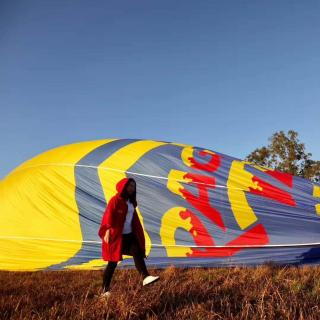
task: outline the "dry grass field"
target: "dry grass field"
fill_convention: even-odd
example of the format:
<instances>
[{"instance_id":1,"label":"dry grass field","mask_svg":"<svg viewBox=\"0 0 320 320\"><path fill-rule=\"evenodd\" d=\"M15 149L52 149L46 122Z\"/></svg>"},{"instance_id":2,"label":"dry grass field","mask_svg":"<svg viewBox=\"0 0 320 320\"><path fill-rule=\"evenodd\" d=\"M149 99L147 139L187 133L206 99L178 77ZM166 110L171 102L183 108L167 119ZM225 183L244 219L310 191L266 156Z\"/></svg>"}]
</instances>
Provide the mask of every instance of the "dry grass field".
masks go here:
<instances>
[{"instance_id":1,"label":"dry grass field","mask_svg":"<svg viewBox=\"0 0 320 320\"><path fill-rule=\"evenodd\" d=\"M98 298L100 289L103 270L83 271L68 271L0 272L0 320L11 319L155 319L320 319L320 267L316 266L289 267L283 266L264 265L256 267L204 268L178 268L171 266L164 269L148 269L152 275L160 275L160 280L146 287L142 286L141 279L135 269L116 269L112 282L112 296L103 300Z\"/></svg>"}]
</instances>

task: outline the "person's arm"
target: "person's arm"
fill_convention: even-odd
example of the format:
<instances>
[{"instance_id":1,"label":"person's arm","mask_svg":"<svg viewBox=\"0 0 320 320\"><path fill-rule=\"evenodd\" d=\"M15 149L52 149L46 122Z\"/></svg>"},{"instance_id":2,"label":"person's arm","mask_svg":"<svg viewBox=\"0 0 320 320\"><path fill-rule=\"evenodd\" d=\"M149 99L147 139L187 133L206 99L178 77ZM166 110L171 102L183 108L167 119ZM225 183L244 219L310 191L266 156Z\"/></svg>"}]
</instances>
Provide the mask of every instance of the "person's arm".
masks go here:
<instances>
[{"instance_id":1,"label":"person's arm","mask_svg":"<svg viewBox=\"0 0 320 320\"><path fill-rule=\"evenodd\" d=\"M106 233L106 231L110 229L112 226L113 218L112 220L114 210L115 208L115 197L112 197L106 207L100 226L98 233L99 237L103 240L104 240Z\"/></svg>"}]
</instances>

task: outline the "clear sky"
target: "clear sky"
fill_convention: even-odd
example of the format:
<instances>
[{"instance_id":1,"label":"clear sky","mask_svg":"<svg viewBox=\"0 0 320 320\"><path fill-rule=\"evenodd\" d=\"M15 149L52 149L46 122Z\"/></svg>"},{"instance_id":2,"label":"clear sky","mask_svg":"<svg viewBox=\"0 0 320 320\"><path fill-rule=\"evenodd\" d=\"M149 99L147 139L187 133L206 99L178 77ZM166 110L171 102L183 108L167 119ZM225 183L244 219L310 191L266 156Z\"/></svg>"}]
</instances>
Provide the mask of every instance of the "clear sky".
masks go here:
<instances>
[{"instance_id":1,"label":"clear sky","mask_svg":"<svg viewBox=\"0 0 320 320\"><path fill-rule=\"evenodd\" d=\"M292 129L298 131L300 139L315 159L320 160L320 1L239 1L187 1L150 1L14 0L0 0L0 126L1 146L0 179L25 160L54 147L80 141L111 138L128 138L151 139L186 143L243 158L256 148L268 144L268 139L275 131Z\"/></svg>"}]
</instances>

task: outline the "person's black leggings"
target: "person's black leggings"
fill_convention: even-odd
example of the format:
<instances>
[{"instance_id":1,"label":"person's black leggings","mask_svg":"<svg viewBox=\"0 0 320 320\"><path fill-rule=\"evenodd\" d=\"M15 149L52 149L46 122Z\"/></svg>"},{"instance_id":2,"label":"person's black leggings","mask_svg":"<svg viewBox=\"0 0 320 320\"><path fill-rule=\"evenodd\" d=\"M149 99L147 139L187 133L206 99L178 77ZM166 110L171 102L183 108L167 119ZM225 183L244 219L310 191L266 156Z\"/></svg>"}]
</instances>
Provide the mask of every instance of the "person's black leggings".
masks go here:
<instances>
[{"instance_id":1,"label":"person's black leggings","mask_svg":"<svg viewBox=\"0 0 320 320\"><path fill-rule=\"evenodd\" d=\"M131 233L126 234L122 234L122 252L127 255L133 255L135 265L138 272L145 277L149 275L144 259L143 255L136 238L132 231ZM113 274L117 266L117 262L113 261L109 261L104 271L103 276L103 281L102 288L104 292L110 290L110 286Z\"/></svg>"}]
</instances>

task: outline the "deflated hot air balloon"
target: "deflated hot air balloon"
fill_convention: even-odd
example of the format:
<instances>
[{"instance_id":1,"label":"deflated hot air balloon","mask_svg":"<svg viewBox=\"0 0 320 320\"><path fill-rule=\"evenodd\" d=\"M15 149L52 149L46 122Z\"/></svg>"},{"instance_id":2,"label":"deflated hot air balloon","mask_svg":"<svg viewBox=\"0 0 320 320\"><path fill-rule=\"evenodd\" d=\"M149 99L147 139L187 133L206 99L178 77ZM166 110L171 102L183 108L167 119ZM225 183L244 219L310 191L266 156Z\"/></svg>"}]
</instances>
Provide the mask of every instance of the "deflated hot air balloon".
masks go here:
<instances>
[{"instance_id":1,"label":"deflated hot air balloon","mask_svg":"<svg viewBox=\"0 0 320 320\"><path fill-rule=\"evenodd\" d=\"M172 264L178 266L218 266L253 265L269 262L289 264L320 263L320 186L306 179L252 164L215 151L179 143L137 139L110 139L75 143L52 149L25 162L10 173L0 184L0 270L78 269L94 269L103 268L107 262L101 256L101 240L98 235L99 226L108 201L116 192L116 183L126 177L133 177L136 182L138 205L136 209L143 228L148 266L165 267ZM118 267L134 267L132 256L124 256Z\"/></svg>"}]
</instances>

